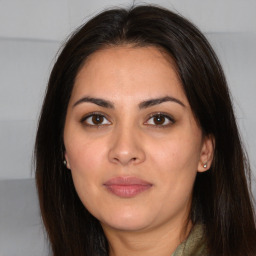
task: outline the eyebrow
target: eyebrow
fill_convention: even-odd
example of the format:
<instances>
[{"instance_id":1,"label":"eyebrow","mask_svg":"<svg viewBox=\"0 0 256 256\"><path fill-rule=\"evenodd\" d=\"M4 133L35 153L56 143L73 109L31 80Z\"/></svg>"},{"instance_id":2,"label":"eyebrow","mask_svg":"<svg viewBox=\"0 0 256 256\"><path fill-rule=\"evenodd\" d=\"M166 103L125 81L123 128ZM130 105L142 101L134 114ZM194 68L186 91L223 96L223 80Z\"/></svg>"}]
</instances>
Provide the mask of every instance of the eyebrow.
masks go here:
<instances>
[{"instance_id":1,"label":"eyebrow","mask_svg":"<svg viewBox=\"0 0 256 256\"><path fill-rule=\"evenodd\" d=\"M166 97L162 97L153 99L151 99L144 101L139 104L139 109L143 109L151 107L165 102L173 102L185 107L185 104L179 100L173 97L167 96ZM74 107L82 103L89 102L89 103L93 103L97 105L105 108L109 108L114 109L114 104L111 102L107 100L99 98L85 97L84 97L75 102L73 106Z\"/></svg>"},{"instance_id":2,"label":"eyebrow","mask_svg":"<svg viewBox=\"0 0 256 256\"><path fill-rule=\"evenodd\" d=\"M80 99L72 106L74 107L78 105L79 104L87 102L96 104L96 105L106 108L112 108L112 109L114 108L114 104L109 101L103 99L97 98L88 97L84 97Z\"/></svg>"},{"instance_id":3,"label":"eyebrow","mask_svg":"<svg viewBox=\"0 0 256 256\"><path fill-rule=\"evenodd\" d=\"M143 109L153 106L160 104L164 102L168 102L168 101L177 103L184 107L185 107L185 104L179 100L173 97L167 96L165 97L164 97L153 99L147 100L140 103L139 106L140 109Z\"/></svg>"}]
</instances>

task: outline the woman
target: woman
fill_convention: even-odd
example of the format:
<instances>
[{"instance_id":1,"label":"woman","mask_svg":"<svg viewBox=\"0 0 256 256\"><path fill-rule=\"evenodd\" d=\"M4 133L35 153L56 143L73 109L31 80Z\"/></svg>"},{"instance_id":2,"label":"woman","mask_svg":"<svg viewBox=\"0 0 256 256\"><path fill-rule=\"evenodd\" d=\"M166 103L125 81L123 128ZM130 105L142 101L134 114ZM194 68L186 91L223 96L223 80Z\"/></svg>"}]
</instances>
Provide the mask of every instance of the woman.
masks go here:
<instances>
[{"instance_id":1,"label":"woman","mask_svg":"<svg viewBox=\"0 0 256 256\"><path fill-rule=\"evenodd\" d=\"M53 68L41 114L35 146L36 166L36 177L42 216L52 247L53 255L175 255L221 255L225 256L256 255L255 241L256 237L254 217L247 181L249 169L241 144L224 75L217 58L204 36L187 20L165 9L151 6L138 6L129 10L115 9L101 13L77 30L63 48Z\"/></svg>"}]
</instances>

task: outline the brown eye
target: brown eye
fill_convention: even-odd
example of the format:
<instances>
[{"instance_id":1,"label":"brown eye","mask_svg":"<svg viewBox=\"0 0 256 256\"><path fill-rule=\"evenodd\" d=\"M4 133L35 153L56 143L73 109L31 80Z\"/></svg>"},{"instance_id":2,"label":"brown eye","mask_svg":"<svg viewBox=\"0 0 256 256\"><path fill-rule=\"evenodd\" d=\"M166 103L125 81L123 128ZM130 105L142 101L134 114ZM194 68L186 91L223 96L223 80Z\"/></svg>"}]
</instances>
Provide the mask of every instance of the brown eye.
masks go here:
<instances>
[{"instance_id":1,"label":"brown eye","mask_svg":"<svg viewBox=\"0 0 256 256\"><path fill-rule=\"evenodd\" d=\"M95 126L108 125L112 123L103 115L99 114L92 114L88 116L87 116L81 120L81 122L88 126Z\"/></svg>"},{"instance_id":2,"label":"brown eye","mask_svg":"<svg viewBox=\"0 0 256 256\"><path fill-rule=\"evenodd\" d=\"M92 116L91 120L93 124L98 125L102 123L104 119L103 116L99 115L95 115L93 116Z\"/></svg>"},{"instance_id":3,"label":"brown eye","mask_svg":"<svg viewBox=\"0 0 256 256\"><path fill-rule=\"evenodd\" d=\"M173 124L175 122L173 118L171 116L164 114L158 113L160 114L155 114L150 117L147 121L146 124L149 125L159 127L163 127Z\"/></svg>"},{"instance_id":4,"label":"brown eye","mask_svg":"<svg viewBox=\"0 0 256 256\"><path fill-rule=\"evenodd\" d=\"M161 125L165 123L166 119L165 117L161 115L156 115L158 116L153 117L153 122L157 125Z\"/></svg>"}]
</instances>

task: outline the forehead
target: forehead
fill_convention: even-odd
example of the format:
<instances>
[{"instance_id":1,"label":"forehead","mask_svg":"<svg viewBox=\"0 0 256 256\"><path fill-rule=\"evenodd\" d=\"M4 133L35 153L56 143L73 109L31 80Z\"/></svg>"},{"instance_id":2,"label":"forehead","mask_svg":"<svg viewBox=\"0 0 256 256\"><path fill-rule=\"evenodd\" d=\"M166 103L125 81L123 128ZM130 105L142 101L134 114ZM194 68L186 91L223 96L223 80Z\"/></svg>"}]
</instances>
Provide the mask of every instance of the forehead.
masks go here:
<instances>
[{"instance_id":1,"label":"forehead","mask_svg":"<svg viewBox=\"0 0 256 256\"><path fill-rule=\"evenodd\" d=\"M150 68L158 67L158 69L162 68L163 72L166 69L171 69L176 72L177 77L179 76L177 70L176 65L172 58L164 49L153 46L143 46L143 47L131 45L127 44L129 45L111 46L102 48L92 54L87 58L82 67L79 71L76 78L77 81L84 71L84 70L92 72L93 71L97 71L93 68L101 69L100 71L106 70L106 74L112 69L118 68L119 71L123 69L126 71L134 71L131 73L138 73L135 71L143 70L143 66L139 66L141 64L145 65L146 63L152 67ZM144 70L145 72L149 67L148 65Z\"/></svg>"},{"instance_id":2,"label":"forehead","mask_svg":"<svg viewBox=\"0 0 256 256\"><path fill-rule=\"evenodd\" d=\"M78 73L75 82L72 94L73 96L86 95L100 96L105 95L109 97L119 97L125 95L125 100L136 95L139 97L161 97L170 94L186 101L186 98L183 92L183 88L179 78L175 64L171 57L167 53L162 50L152 46L142 47L136 47L128 45L122 46L115 46L102 49L90 55Z\"/></svg>"}]
</instances>

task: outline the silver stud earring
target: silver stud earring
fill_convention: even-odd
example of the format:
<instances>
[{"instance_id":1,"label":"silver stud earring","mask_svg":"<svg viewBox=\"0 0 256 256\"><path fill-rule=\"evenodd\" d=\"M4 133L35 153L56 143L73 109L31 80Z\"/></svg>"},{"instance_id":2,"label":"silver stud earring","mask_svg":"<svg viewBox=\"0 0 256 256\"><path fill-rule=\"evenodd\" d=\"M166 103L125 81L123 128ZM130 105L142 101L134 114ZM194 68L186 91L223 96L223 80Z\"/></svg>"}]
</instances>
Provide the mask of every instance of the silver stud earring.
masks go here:
<instances>
[{"instance_id":1,"label":"silver stud earring","mask_svg":"<svg viewBox=\"0 0 256 256\"><path fill-rule=\"evenodd\" d=\"M207 163L204 163L203 167L206 168L207 168Z\"/></svg>"},{"instance_id":2,"label":"silver stud earring","mask_svg":"<svg viewBox=\"0 0 256 256\"><path fill-rule=\"evenodd\" d=\"M67 165L67 161L65 160L63 161L64 165Z\"/></svg>"}]
</instances>

